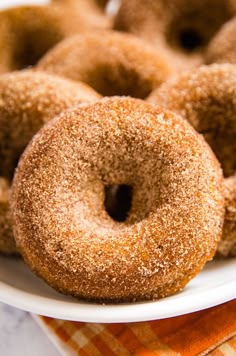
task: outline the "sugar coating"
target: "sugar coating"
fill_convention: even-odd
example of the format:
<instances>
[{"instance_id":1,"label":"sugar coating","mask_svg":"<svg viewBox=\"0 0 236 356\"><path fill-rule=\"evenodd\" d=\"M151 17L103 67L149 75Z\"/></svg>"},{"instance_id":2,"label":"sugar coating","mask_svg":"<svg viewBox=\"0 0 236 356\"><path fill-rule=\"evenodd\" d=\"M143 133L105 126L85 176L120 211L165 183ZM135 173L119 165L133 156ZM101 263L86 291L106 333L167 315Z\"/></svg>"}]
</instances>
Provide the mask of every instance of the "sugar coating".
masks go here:
<instances>
[{"instance_id":1,"label":"sugar coating","mask_svg":"<svg viewBox=\"0 0 236 356\"><path fill-rule=\"evenodd\" d=\"M149 97L148 101L172 110L188 120L200 134L201 133L212 148L222 165L225 177L235 175L236 165L236 66L229 64L215 64L210 66L205 66L190 72L181 75L167 82L161 86L159 90L153 92ZM226 255L229 251L230 247L236 242L236 234L234 216L231 211L235 203L235 190L233 187L235 180L234 178L225 181L226 185L226 218L225 220L222 241L219 246L220 253ZM227 245L229 248L222 248Z\"/></svg>"},{"instance_id":2,"label":"sugar coating","mask_svg":"<svg viewBox=\"0 0 236 356\"><path fill-rule=\"evenodd\" d=\"M100 12L96 13L91 11L87 11L86 2L82 8L58 5L42 6L23 6L11 8L0 12L0 73L21 69L30 65L34 65L49 49L65 38L75 33L87 31L92 28L105 28L109 26L109 20Z\"/></svg>"},{"instance_id":3,"label":"sugar coating","mask_svg":"<svg viewBox=\"0 0 236 356\"><path fill-rule=\"evenodd\" d=\"M121 5L115 20L114 29L132 33L142 38L157 48L158 52L165 53L175 72L177 72L197 66L203 63L203 53L210 40L223 24L230 19L236 14L236 0L207 0L203 1L195 0L144 0L122 0ZM191 51L185 49L181 42L181 35L188 32L199 39L198 46Z\"/></svg>"},{"instance_id":4,"label":"sugar coating","mask_svg":"<svg viewBox=\"0 0 236 356\"><path fill-rule=\"evenodd\" d=\"M14 171L21 154L33 136L42 126L45 123L61 112L69 107L85 101L97 100L100 96L92 89L85 84L77 82L77 83L43 73L28 70L5 74L0 77L0 159L1 163L0 168L0 251L7 253L15 252L16 250L10 222L10 218L8 198L6 194L10 188Z\"/></svg>"},{"instance_id":5,"label":"sugar coating","mask_svg":"<svg viewBox=\"0 0 236 356\"><path fill-rule=\"evenodd\" d=\"M226 179L225 180L225 201L226 209L224 225L223 230L223 237L220 241L218 245L217 251L217 255L225 257L230 256L236 256L236 177L235 175Z\"/></svg>"},{"instance_id":6,"label":"sugar coating","mask_svg":"<svg viewBox=\"0 0 236 356\"><path fill-rule=\"evenodd\" d=\"M9 184L7 180L1 177L0 178L0 251L5 253L6 254L11 254L11 255L19 253L16 247L15 241L13 237L12 229L11 216L9 207L9 203L10 189Z\"/></svg>"},{"instance_id":7,"label":"sugar coating","mask_svg":"<svg viewBox=\"0 0 236 356\"><path fill-rule=\"evenodd\" d=\"M144 98L153 90L167 79L171 71L165 57L143 41L138 39L134 36L127 34L123 34L113 31L92 31L82 35L77 35L65 40L46 54L38 64L38 68L49 73L60 75L75 80L79 80L87 83L101 94L109 96L114 95L129 95L135 97Z\"/></svg>"},{"instance_id":8,"label":"sugar coating","mask_svg":"<svg viewBox=\"0 0 236 356\"><path fill-rule=\"evenodd\" d=\"M182 289L188 281L196 275L214 254L221 234L224 214L223 181L221 168L210 148L185 120L176 115L137 99L113 97L103 99L93 104L85 104L64 113L43 127L33 139L22 156L15 175L12 191L11 203L16 241L26 262L32 270L60 292L100 302L109 301L127 301L155 299L173 294ZM104 186L126 184L133 187L132 206L127 219L121 223L114 221L107 213L104 207Z\"/></svg>"},{"instance_id":9,"label":"sugar coating","mask_svg":"<svg viewBox=\"0 0 236 356\"><path fill-rule=\"evenodd\" d=\"M235 52L236 42L236 18L234 18L227 22L214 37L211 42L210 42L205 55L205 64L218 63L229 63L236 64L236 56Z\"/></svg>"}]
</instances>

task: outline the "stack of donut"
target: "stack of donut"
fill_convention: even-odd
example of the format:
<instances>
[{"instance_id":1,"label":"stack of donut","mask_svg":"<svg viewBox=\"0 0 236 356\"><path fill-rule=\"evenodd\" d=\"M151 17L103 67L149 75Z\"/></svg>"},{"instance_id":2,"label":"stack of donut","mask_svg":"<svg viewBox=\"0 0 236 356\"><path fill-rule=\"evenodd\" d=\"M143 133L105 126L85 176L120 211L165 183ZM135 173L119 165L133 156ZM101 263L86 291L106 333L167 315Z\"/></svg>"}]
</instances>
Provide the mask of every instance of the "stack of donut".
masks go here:
<instances>
[{"instance_id":1,"label":"stack of donut","mask_svg":"<svg viewBox=\"0 0 236 356\"><path fill-rule=\"evenodd\" d=\"M0 252L9 256L20 255L31 270L60 292L96 302L118 302L159 299L178 292L214 257L236 257L236 62L234 53L236 0L213 1L123 0L114 16L108 16L105 10L108 0L52 0L48 6L24 6L0 11Z\"/></svg>"}]
</instances>

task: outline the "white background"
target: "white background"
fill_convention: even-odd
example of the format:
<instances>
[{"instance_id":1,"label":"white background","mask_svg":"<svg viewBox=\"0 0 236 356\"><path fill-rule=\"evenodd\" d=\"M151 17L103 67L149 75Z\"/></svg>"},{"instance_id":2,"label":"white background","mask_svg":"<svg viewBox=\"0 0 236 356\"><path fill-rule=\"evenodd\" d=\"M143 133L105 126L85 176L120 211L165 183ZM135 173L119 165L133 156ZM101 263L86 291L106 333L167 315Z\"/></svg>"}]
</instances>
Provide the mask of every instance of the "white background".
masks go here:
<instances>
[{"instance_id":1,"label":"white background","mask_svg":"<svg viewBox=\"0 0 236 356\"><path fill-rule=\"evenodd\" d=\"M48 0L0 0L0 8L9 8L11 6L24 5L28 5L43 4L41 5L47 4L51 1Z\"/></svg>"}]
</instances>

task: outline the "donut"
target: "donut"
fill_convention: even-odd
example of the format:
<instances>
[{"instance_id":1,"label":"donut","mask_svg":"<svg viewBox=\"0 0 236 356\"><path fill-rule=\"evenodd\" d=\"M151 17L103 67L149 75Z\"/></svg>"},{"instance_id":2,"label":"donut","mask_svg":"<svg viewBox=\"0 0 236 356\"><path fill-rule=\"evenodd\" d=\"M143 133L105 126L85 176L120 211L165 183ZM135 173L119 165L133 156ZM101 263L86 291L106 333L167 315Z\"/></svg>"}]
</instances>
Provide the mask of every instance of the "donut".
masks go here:
<instances>
[{"instance_id":1,"label":"donut","mask_svg":"<svg viewBox=\"0 0 236 356\"><path fill-rule=\"evenodd\" d=\"M26 263L51 286L64 293L99 302L115 302L155 299L177 293L195 275L214 254L221 234L224 214L223 179L221 168L212 151L205 141L185 120L172 113L153 106L139 99L114 97L102 99L92 104L84 104L61 115L42 128L29 145L20 160L13 182L11 198L14 231L17 242ZM130 202L125 204L126 214L111 217L105 205L106 196L115 185Z\"/></svg>"},{"instance_id":2,"label":"donut","mask_svg":"<svg viewBox=\"0 0 236 356\"><path fill-rule=\"evenodd\" d=\"M0 168L0 252L11 254L17 252L13 236L9 208L9 196L12 178L19 158L24 149L30 140L42 125L64 110L82 101L86 101L95 100L99 98L98 94L86 85L81 83L77 83L38 72L34 73L26 70L13 73L7 73L0 76L0 159L1 163Z\"/></svg>"},{"instance_id":3,"label":"donut","mask_svg":"<svg viewBox=\"0 0 236 356\"><path fill-rule=\"evenodd\" d=\"M140 98L144 98L155 88L165 81L170 74L170 68L165 58L158 53L147 44L131 35L118 33L111 31L104 31L96 32L92 31L82 35L77 35L63 41L45 55L38 64L38 68L49 73L55 74L75 80L83 81L91 86L98 92L104 96L121 95L128 95Z\"/></svg>"},{"instance_id":4,"label":"donut","mask_svg":"<svg viewBox=\"0 0 236 356\"><path fill-rule=\"evenodd\" d=\"M205 56L205 64L220 63L227 63L236 64L236 56L235 52L236 42L236 17L226 23L213 38L209 44Z\"/></svg>"},{"instance_id":5,"label":"donut","mask_svg":"<svg viewBox=\"0 0 236 356\"><path fill-rule=\"evenodd\" d=\"M175 0L144 0L123 0L119 10L115 19L114 29L121 31L130 32L144 39L153 45L160 51L164 51L168 55L173 67L177 72L200 65L203 61L203 53L210 40L223 24L235 15L236 11L236 0Z\"/></svg>"},{"instance_id":6,"label":"donut","mask_svg":"<svg viewBox=\"0 0 236 356\"><path fill-rule=\"evenodd\" d=\"M4 252L4 254L16 255L19 253L16 247L15 241L13 237L11 220L11 216L9 206L9 202L8 204L10 193L10 189L9 184L7 180L1 177L0 178L0 252Z\"/></svg>"},{"instance_id":7,"label":"donut","mask_svg":"<svg viewBox=\"0 0 236 356\"><path fill-rule=\"evenodd\" d=\"M108 3L110 1L108 0L95 0L98 5L104 9Z\"/></svg>"},{"instance_id":8,"label":"donut","mask_svg":"<svg viewBox=\"0 0 236 356\"><path fill-rule=\"evenodd\" d=\"M218 245L217 252L217 256L219 257L236 256L236 175L225 179L225 198L226 204L225 202L226 207L225 220L223 228L223 239L221 239Z\"/></svg>"},{"instance_id":9,"label":"donut","mask_svg":"<svg viewBox=\"0 0 236 356\"><path fill-rule=\"evenodd\" d=\"M66 37L77 32L81 32L93 27L102 27L98 16L90 16L90 18L77 10L72 12L71 7L66 8L62 6L26 6L7 9L0 12L0 73L8 72L21 69L36 64L41 57L51 48ZM105 22L108 22L103 15ZM103 28L106 24L104 22Z\"/></svg>"},{"instance_id":10,"label":"donut","mask_svg":"<svg viewBox=\"0 0 236 356\"><path fill-rule=\"evenodd\" d=\"M191 123L198 132L202 134L217 156L223 168L225 177L232 177L236 172L236 70L236 66L229 64L214 64L210 66L204 66L187 73L183 73L177 77L166 82L157 90L152 93L148 99L149 102L162 106L171 110L185 118ZM235 233L234 242L236 242L236 227L232 223L232 205L236 196L235 186L233 189L234 179L229 178L230 185L226 189L226 216L223 233L222 241L229 241ZM235 229L228 237L228 232L234 228ZM221 246L225 243L221 242Z\"/></svg>"}]
</instances>

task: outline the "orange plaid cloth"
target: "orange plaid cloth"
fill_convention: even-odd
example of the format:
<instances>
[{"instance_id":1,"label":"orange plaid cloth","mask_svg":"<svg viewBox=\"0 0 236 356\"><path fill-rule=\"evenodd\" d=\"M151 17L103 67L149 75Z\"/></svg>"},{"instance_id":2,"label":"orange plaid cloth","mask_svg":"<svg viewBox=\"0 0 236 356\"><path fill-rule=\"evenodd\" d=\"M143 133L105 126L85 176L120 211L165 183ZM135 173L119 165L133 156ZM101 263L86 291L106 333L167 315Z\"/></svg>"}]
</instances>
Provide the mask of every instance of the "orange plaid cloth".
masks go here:
<instances>
[{"instance_id":1,"label":"orange plaid cloth","mask_svg":"<svg viewBox=\"0 0 236 356\"><path fill-rule=\"evenodd\" d=\"M201 355L224 356L236 356L236 300L205 310L177 317L154 321L137 323L109 324L98 324L66 321L54 319L46 317L37 317L42 327L48 331L51 338L61 351L66 355L97 356L127 356L131 355L140 356L174 356L178 355L189 356Z\"/></svg>"}]
</instances>

